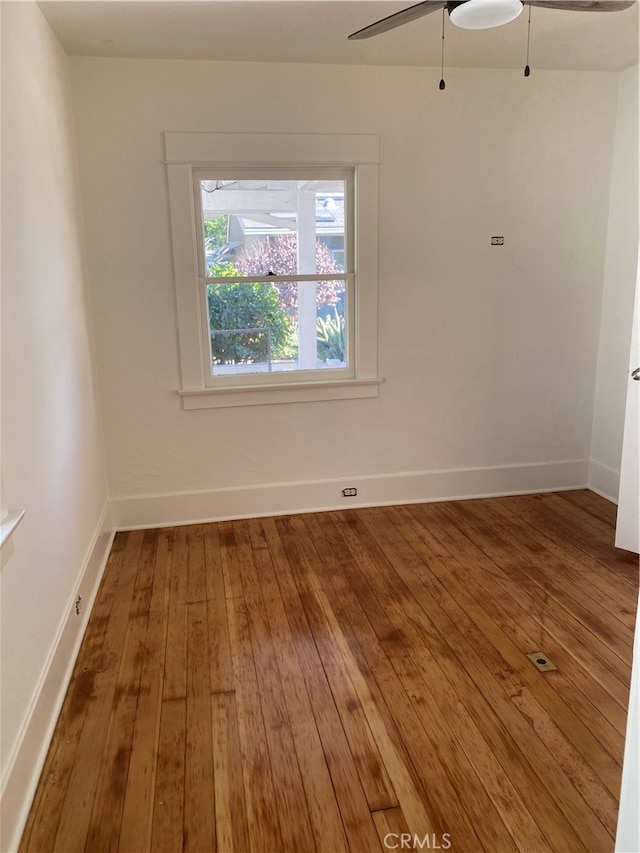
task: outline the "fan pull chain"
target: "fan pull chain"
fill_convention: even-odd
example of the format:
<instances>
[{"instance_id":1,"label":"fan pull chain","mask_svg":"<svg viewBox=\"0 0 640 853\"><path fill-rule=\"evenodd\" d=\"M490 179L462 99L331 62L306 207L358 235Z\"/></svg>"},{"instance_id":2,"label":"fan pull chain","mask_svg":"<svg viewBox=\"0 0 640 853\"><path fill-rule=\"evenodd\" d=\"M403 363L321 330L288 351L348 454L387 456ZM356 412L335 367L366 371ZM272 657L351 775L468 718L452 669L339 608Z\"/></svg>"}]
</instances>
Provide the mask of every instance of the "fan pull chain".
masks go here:
<instances>
[{"instance_id":1,"label":"fan pull chain","mask_svg":"<svg viewBox=\"0 0 640 853\"><path fill-rule=\"evenodd\" d=\"M441 78L439 84L439 88L441 91L445 89L444 70L444 54L445 32L445 15L446 3L443 7L442 22L442 31L441 54Z\"/></svg>"},{"instance_id":2,"label":"fan pull chain","mask_svg":"<svg viewBox=\"0 0 640 853\"><path fill-rule=\"evenodd\" d=\"M529 78L531 71L529 63L530 43L531 23L532 5L529 4L528 24L527 37L527 44L526 63L524 71L524 76Z\"/></svg>"}]
</instances>

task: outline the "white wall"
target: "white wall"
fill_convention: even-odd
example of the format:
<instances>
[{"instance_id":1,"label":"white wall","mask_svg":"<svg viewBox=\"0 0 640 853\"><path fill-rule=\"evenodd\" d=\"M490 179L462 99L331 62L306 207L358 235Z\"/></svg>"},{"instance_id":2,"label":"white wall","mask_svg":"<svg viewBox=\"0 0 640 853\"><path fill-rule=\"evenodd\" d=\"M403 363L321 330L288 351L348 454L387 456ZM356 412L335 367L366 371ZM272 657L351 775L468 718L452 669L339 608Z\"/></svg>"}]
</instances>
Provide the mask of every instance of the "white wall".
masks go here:
<instances>
[{"instance_id":1,"label":"white wall","mask_svg":"<svg viewBox=\"0 0 640 853\"><path fill-rule=\"evenodd\" d=\"M438 74L434 69L347 67L81 58L73 60L74 91L111 491L117 497L222 490L221 509L231 489L251 489L256 485L340 480L384 501L386 484L376 479L375 495L365 478L448 469L463 469L560 463L558 479L543 473L534 487L586 484L588 467L618 75L606 73L536 72L527 81L519 71L451 70L445 93L437 90ZM361 132L380 134L381 156L380 310L381 314L380 365L385 380L379 399L184 412L178 397L178 356L162 131ZM151 523L154 516L129 517L125 500L116 515L120 523ZM520 467L508 483L524 487L526 470ZM491 248L491 235L505 235L504 248ZM402 499L402 485L389 498ZM157 521L171 520L171 507Z\"/></svg>"},{"instance_id":2,"label":"white wall","mask_svg":"<svg viewBox=\"0 0 640 853\"><path fill-rule=\"evenodd\" d=\"M12 508L24 508L27 514L2 552L1 586L2 776L1 851L13 850L44 754L85 621L72 614L73 599L79 590L88 612L92 591L110 542L104 453L94 372L83 264L82 235L71 105L68 61L34 3L2 3L2 470L7 502Z\"/></svg>"},{"instance_id":3,"label":"white wall","mask_svg":"<svg viewBox=\"0 0 640 853\"><path fill-rule=\"evenodd\" d=\"M611 184L598 364L594 411L590 480L590 486L615 501L618 494L625 406L628 383L628 368L636 276L639 228L638 215L638 66L620 74Z\"/></svg>"}]
</instances>

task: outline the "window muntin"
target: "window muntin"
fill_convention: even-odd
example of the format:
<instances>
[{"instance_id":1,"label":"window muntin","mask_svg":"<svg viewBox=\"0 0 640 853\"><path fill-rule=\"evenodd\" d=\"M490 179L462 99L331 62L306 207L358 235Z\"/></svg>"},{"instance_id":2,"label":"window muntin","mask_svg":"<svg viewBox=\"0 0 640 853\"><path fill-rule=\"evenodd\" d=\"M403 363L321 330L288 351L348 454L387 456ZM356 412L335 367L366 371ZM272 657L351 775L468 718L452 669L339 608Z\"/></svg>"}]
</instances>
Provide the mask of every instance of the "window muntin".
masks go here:
<instances>
[{"instance_id":1,"label":"window muntin","mask_svg":"<svg viewBox=\"0 0 640 853\"><path fill-rule=\"evenodd\" d=\"M281 171L259 174L254 171L227 173L194 172L198 261L206 384L213 387L262 381L277 382L291 381L291 374L303 371L306 379L352 376L354 275L352 270L353 174L352 170L303 172Z\"/></svg>"}]
</instances>

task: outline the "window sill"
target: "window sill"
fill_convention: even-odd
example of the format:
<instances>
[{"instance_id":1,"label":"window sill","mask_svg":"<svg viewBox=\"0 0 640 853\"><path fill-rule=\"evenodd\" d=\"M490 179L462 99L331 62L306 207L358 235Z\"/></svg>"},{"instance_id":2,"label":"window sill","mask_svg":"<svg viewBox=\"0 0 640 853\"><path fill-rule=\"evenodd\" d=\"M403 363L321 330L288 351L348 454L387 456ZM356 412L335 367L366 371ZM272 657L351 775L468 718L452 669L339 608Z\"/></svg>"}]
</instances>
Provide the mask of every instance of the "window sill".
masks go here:
<instances>
[{"instance_id":1,"label":"window sill","mask_svg":"<svg viewBox=\"0 0 640 853\"><path fill-rule=\"evenodd\" d=\"M183 409L188 410L207 408L219 408L300 402L309 402L348 399L357 399L378 397L380 384L385 380L381 378L343 380L308 383L295 383L284 385L254 385L241 387L177 391L182 399Z\"/></svg>"},{"instance_id":2,"label":"window sill","mask_svg":"<svg viewBox=\"0 0 640 853\"><path fill-rule=\"evenodd\" d=\"M25 514L25 510L14 510L9 512L0 525L0 547L2 547L9 539L19 524Z\"/></svg>"}]
</instances>

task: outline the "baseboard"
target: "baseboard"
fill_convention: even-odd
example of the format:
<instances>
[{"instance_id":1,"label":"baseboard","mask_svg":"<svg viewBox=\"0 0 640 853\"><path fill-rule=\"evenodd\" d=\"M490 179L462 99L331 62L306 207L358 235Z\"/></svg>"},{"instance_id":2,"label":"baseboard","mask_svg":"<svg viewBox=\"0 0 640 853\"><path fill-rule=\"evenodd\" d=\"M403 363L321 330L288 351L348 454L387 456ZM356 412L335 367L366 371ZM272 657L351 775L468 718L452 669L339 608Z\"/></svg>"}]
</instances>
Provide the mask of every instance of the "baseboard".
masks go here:
<instances>
[{"instance_id":1,"label":"baseboard","mask_svg":"<svg viewBox=\"0 0 640 853\"><path fill-rule=\"evenodd\" d=\"M567 460L558 462L379 475L351 476L339 479L251 486L204 491L167 494L153 494L113 498L111 504L115 529L122 530L177 525L202 522L361 507L472 498L586 488L589 460ZM342 497L342 488L356 487L358 496L346 498Z\"/></svg>"},{"instance_id":2,"label":"baseboard","mask_svg":"<svg viewBox=\"0 0 640 853\"><path fill-rule=\"evenodd\" d=\"M589 489L617 505L620 481L620 471L611 468L592 459L589 462L589 468L588 485Z\"/></svg>"},{"instance_id":3,"label":"baseboard","mask_svg":"<svg viewBox=\"0 0 640 853\"><path fill-rule=\"evenodd\" d=\"M37 688L27 712L14 750L7 763L1 786L2 818L0 829L0 849L5 853L17 850L71 676L76 659L115 534L109 501L107 502L78 575L78 580L70 597ZM74 616L73 607L78 594L83 598L80 617Z\"/></svg>"}]
</instances>

